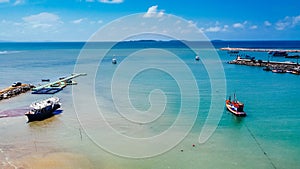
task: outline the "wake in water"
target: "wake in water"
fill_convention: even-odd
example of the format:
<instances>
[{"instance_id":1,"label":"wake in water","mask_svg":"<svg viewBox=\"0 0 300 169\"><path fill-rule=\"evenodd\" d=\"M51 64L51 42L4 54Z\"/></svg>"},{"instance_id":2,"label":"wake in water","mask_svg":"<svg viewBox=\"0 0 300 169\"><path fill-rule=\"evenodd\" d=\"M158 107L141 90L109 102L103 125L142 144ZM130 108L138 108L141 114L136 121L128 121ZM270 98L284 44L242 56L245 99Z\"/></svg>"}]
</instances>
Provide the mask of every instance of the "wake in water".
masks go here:
<instances>
[{"instance_id":1,"label":"wake in water","mask_svg":"<svg viewBox=\"0 0 300 169\"><path fill-rule=\"evenodd\" d=\"M7 54L20 53L22 51L0 51L0 55Z\"/></svg>"}]
</instances>

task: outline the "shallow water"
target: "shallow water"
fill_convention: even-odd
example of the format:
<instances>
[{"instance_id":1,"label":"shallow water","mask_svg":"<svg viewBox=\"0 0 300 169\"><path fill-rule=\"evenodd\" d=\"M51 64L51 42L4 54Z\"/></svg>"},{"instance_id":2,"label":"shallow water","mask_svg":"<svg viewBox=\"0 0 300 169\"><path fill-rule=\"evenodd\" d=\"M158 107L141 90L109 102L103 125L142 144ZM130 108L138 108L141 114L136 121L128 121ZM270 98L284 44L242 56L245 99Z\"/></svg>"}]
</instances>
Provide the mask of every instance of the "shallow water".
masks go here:
<instances>
[{"instance_id":1,"label":"shallow water","mask_svg":"<svg viewBox=\"0 0 300 169\"><path fill-rule=\"evenodd\" d=\"M159 71L154 70L142 73L132 79L130 89L132 105L142 111L150 108L149 93L152 89L160 88L166 94L168 101L164 113L160 115L158 119L146 124L129 122L117 113L112 100L110 86L111 75L118 65L112 65L109 57L104 59L95 79L96 87L94 91L97 105L105 117L106 121L101 120L99 113L95 112L85 101L90 95L79 95L85 109L82 113L74 109L72 90L83 90L94 84L87 80L91 75L76 78L78 84L72 87L68 86L55 95L61 98L63 113L46 120L39 122L27 123L26 116L20 116L31 102L48 97L48 95L35 95L28 93L6 100L0 100L0 112L17 115L17 117L0 118L0 168L159 168L271 168L298 168L300 163L297 159L300 155L299 131L300 127L299 102L300 93L299 88L300 76L289 74L276 74L269 72L265 72L260 68L225 64L234 57L227 56L226 52L219 51L226 75L227 95L236 93L239 100L245 103L246 118L235 117L224 109L216 130L206 143L200 144L198 139L209 110L211 95L211 86L205 68L201 63L195 61L189 50L172 48L190 67L197 81L200 95L200 108L196 121L187 137L169 151L151 158L135 159L120 157L109 152L95 142L95 138L103 138L105 143L118 143L119 140L105 139L110 137L103 135L106 122L122 134L130 137L139 138L155 136L169 128L177 117L181 99L178 94L180 89L172 77ZM0 64L2 68L0 74L0 87L5 88L15 81L37 84L42 83L41 79L49 79L53 80L72 73L80 49L76 47L72 49L68 48L50 49L14 49L15 52L0 54ZM133 53L134 49L115 49L113 53L119 53L118 62L122 61L128 53ZM139 152L139 145L126 147L118 146L119 150ZM182 129L189 125L189 114L187 111L181 124ZM99 62L97 58L90 57L80 64L88 65L94 62ZM133 112L132 108L121 102L124 109L128 116ZM164 147L169 145L164 145L173 141L170 137L156 147ZM264 58L264 54L256 53L250 53L251 55ZM87 121L88 131L79 124ZM208 64L214 65L214 59L206 63ZM121 88L124 83L118 83L116 87ZM155 117L151 115L143 114L150 119ZM173 61L169 60L167 65L174 65ZM161 102L152 102L158 107ZM178 130L176 134L180 134L183 130ZM207 50L204 56L209 57ZM152 151L149 146L148 152Z\"/></svg>"}]
</instances>

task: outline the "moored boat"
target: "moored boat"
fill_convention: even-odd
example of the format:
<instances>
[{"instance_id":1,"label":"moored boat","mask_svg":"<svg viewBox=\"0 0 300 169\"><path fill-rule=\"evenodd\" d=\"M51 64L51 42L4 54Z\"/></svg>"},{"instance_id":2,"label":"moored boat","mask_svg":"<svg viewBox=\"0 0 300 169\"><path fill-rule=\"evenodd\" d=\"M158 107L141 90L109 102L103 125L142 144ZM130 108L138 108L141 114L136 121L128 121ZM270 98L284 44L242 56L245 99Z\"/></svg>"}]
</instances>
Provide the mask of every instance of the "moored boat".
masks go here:
<instances>
[{"instance_id":1,"label":"moored boat","mask_svg":"<svg viewBox=\"0 0 300 169\"><path fill-rule=\"evenodd\" d=\"M244 108L244 104L243 103L238 101L235 96L234 94L234 98L235 99L231 100L231 95L227 101L226 99L226 106L227 110L231 112L233 114L237 116L243 117L247 115L246 114L243 109Z\"/></svg>"},{"instance_id":2,"label":"moored boat","mask_svg":"<svg viewBox=\"0 0 300 169\"><path fill-rule=\"evenodd\" d=\"M112 64L116 64L117 63L117 59L115 58L112 59Z\"/></svg>"},{"instance_id":3,"label":"moored boat","mask_svg":"<svg viewBox=\"0 0 300 169\"><path fill-rule=\"evenodd\" d=\"M288 56L288 52L284 51L273 51L272 56L276 56L274 57L278 56L281 57L279 56L284 56L284 57Z\"/></svg>"},{"instance_id":4,"label":"moored boat","mask_svg":"<svg viewBox=\"0 0 300 169\"><path fill-rule=\"evenodd\" d=\"M27 112L25 114L28 118L28 122L37 121L41 121L48 118L52 117L55 113L54 112L61 107L61 104L59 98L55 97L50 97L50 98L40 101L32 103L30 106L31 109Z\"/></svg>"},{"instance_id":5,"label":"moored boat","mask_svg":"<svg viewBox=\"0 0 300 169\"><path fill-rule=\"evenodd\" d=\"M273 69L272 72L275 73L286 73L286 70L278 68L279 69Z\"/></svg>"},{"instance_id":6,"label":"moored boat","mask_svg":"<svg viewBox=\"0 0 300 169\"><path fill-rule=\"evenodd\" d=\"M272 71L272 68L269 66L265 66L267 67L263 68L264 71Z\"/></svg>"}]
</instances>

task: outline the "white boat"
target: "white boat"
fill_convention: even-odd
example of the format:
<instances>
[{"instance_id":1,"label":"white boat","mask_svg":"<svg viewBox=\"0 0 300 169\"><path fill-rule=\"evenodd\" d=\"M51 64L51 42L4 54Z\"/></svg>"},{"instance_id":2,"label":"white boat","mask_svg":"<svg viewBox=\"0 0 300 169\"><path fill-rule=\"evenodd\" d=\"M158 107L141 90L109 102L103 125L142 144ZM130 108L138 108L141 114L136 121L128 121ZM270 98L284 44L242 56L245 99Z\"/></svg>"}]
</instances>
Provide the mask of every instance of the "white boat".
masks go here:
<instances>
[{"instance_id":1,"label":"white boat","mask_svg":"<svg viewBox=\"0 0 300 169\"><path fill-rule=\"evenodd\" d=\"M113 58L112 60L112 64L116 64L117 62L116 58Z\"/></svg>"},{"instance_id":2,"label":"white boat","mask_svg":"<svg viewBox=\"0 0 300 169\"><path fill-rule=\"evenodd\" d=\"M56 97L50 97L50 98L40 101L35 102L30 105L30 107L31 109L27 112L25 114L28 118L28 122L37 121L41 121L48 118L53 116L55 111L61 107L60 99Z\"/></svg>"}]
</instances>

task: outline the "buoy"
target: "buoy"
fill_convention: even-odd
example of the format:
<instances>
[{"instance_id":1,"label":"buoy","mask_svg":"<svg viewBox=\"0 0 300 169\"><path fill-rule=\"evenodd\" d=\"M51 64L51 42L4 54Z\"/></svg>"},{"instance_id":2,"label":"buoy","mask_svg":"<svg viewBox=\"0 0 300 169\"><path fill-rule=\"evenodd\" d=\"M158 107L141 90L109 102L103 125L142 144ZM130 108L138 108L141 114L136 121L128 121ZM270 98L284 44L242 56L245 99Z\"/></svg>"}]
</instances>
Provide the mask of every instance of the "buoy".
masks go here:
<instances>
[{"instance_id":1,"label":"buoy","mask_svg":"<svg viewBox=\"0 0 300 169\"><path fill-rule=\"evenodd\" d=\"M195 144L191 145L194 147L195 147Z\"/></svg>"},{"instance_id":2,"label":"buoy","mask_svg":"<svg viewBox=\"0 0 300 169\"><path fill-rule=\"evenodd\" d=\"M183 152L183 150L180 151Z\"/></svg>"}]
</instances>

